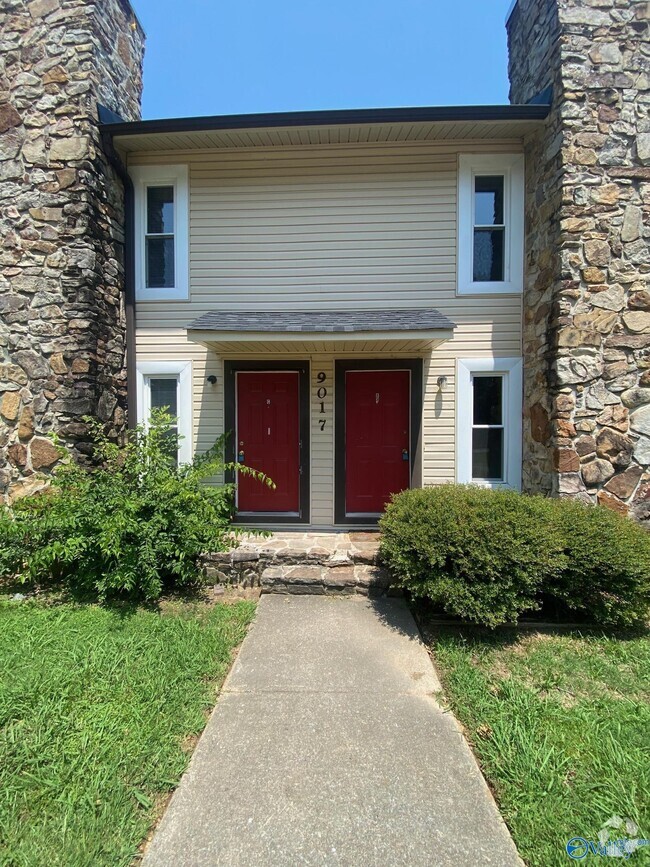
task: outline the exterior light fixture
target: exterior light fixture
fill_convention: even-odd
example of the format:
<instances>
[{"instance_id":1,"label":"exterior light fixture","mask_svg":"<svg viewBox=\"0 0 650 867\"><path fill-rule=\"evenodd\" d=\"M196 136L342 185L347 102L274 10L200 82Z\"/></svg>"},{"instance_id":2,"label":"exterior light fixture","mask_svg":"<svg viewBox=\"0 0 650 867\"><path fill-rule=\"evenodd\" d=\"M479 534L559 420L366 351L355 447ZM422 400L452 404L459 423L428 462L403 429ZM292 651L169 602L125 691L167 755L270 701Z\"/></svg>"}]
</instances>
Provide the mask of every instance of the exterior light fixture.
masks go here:
<instances>
[{"instance_id":1,"label":"exterior light fixture","mask_svg":"<svg viewBox=\"0 0 650 867\"><path fill-rule=\"evenodd\" d=\"M437 382L438 388L441 392L442 391L446 388L448 380L447 376L442 375L437 378Z\"/></svg>"}]
</instances>

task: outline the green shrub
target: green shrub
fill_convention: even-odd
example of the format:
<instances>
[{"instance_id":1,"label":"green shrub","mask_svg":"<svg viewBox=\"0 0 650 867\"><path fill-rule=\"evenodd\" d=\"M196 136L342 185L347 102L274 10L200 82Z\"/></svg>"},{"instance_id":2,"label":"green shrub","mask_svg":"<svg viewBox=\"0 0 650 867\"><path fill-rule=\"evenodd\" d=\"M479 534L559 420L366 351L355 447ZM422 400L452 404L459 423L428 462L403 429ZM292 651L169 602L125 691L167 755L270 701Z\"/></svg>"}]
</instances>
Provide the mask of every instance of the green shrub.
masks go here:
<instances>
[{"instance_id":1,"label":"green shrub","mask_svg":"<svg viewBox=\"0 0 650 867\"><path fill-rule=\"evenodd\" d=\"M451 615L490 626L516 621L521 612L538 607L539 587L557 567L561 558L562 542L539 518L545 507L544 501L522 497L511 490L491 490L473 486L442 485L438 487L406 491L394 497L380 523L382 533L381 552L384 562L392 569L401 585L415 596L426 596Z\"/></svg>"},{"instance_id":2,"label":"green shrub","mask_svg":"<svg viewBox=\"0 0 650 867\"><path fill-rule=\"evenodd\" d=\"M416 596L429 598L448 614L476 623L492 626L517 620L522 612L539 608L542 597L554 599L598 624L628 626L647 622L650 612L650 535L630 520L603 508L592 507L575 501L528 496L507 490L492 490L473 486L447 485L433 488L406 491L394 497L380 523L382 533L381 554L386 565L393 570L399 584Z\"/></svg>"},{"instance_id":3,"label":"green shrub","mask_svg":"<svg viewBox=\"0 0 650 867\"><path fill-rule=\"evenodd\" d=\"M178 466L170 456L177 452L178 436L171 427L171 416L157 410L148 429L137 428L123 448L112 443L92 421L97 467L89 470L69 461L59 467L47 492L19 500L11 512L7 510L0 521L0 574L35 583L59 581L72 590L96 594L100 599L117 595L155 599L165 591L195 585L200 579L197 557L207 551L219 551L228 546L229 525L233 509L233 485L209 486L202 482L225 469L221 441L191 464ZM249 468L238 465L232 469L254 476L272 487L271 480Z\"/></svg>"},{"instance_id":4,"label":"green shrub","mask_svg":"<svg viewBox=\"0 0 650 867\"><path fill-rule=\"evenodd\" d=\"M550 579L545 589L550 596L559 599L570 609L579 612L594 622L607 626L633 626L646 624L650 616L650 534L632 521L606 508L589 506L573 500L552 500L552 515L556 532L562 533L565 558L563 568Z\"/></svg>"}]
</instances>

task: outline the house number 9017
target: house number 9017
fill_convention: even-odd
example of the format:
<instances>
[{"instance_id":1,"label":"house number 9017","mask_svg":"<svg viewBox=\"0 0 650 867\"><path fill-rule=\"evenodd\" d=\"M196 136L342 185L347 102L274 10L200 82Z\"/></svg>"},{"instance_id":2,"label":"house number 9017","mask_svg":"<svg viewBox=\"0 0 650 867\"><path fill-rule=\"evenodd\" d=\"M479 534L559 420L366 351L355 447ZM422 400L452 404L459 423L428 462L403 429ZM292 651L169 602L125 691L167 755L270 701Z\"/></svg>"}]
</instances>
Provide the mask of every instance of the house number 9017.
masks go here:
<instances>
[{"instance_id":1,"label":"house number 9017","mask_svg":"<svg viewBox=\"0 0 650 867\"><path fill-rule=\"evenodd\" d=\"M327 376L323 370L317 373L317 382L320 384L317 390L317 397L320 402L319 409L319 415L325 415L326 412L325 407L325 398L328 392L326 386L322 385L326 380ZM319 418L318 421L321 432L325 430L327 421L326 418Z\"/></svg>"}]
</instances>

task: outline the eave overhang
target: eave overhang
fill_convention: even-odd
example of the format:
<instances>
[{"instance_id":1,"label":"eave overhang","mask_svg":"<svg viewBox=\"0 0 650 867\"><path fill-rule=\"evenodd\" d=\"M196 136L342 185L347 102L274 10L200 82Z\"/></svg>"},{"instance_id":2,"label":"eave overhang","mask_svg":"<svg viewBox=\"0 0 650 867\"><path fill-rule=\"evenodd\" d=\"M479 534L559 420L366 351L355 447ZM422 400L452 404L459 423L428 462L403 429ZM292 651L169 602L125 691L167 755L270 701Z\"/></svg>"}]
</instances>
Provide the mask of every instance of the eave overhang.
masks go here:
<instances>
[{"instance_id":1,"label":"eave overhang","mask_svg":"<svg viewBox=\"0 0 650 867\"><path fill-rule=\"evenodd\" d=\"M111 137L116 147L124 153L143 151L186 150L201 148L222 148L333 144L372 143L383 141L412 141L486 139L519 139L542 124L550 109L548 104L519 105L442 106L224 115L132 121L117 121L106 113L100 119L102 132Z\"/></svg>"}]
</instances>

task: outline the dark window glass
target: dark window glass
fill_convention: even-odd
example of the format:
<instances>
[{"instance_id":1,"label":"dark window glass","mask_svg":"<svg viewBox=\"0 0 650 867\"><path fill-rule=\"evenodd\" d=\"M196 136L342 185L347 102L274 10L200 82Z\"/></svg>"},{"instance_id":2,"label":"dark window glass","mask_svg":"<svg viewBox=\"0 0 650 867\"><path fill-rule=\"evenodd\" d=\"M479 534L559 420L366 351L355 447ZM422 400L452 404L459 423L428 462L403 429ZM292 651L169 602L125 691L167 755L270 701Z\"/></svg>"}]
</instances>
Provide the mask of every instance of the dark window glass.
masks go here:
<instances>
[{"instance_id":1,"label":"dark window glass","mask_svg":"<svg viewBox=\"0 0 650 867\"><path fill-rule=\"evenodd\" d=\"M152 288L159 288L174 287L175 274L174 263L174 237L153 236L146 239L146 286Z\"/></svg>"},{"instance_id":2,"label":"dark window glass","mask_svg":"<svg viewBox=\"0 0 650 867\"><path fill-rule=\"evenodd\" d=\"M172 186L163 187L147 187L147 234L174 234L174 190Z\"/></svg>"},{"instance_id":3,"label":"dark window glass","mask_svg":"<svg viewBox=\"0 0 650 867\"><path fill-rule=\"evenodd\" d=\"M503 428L475 428L472 433L472 475L473 479L494 480L503 480Z\"/></svg>"},{"instance_id":4,"label":"dark window glass","mask_svg":"<svg viewBox=\"0 0 650 867\"><path fill-rule=\"evenodd\" d=\"M165 437L168 442L168 451L170 462L175 466L178 461L177 447L178 443L178 430L177 415L178 411L177 396L177 390L178 382L177 378L150 378L149 383L151 409L165 409L173 417L173 421Z\"/></svg>"},{"instance_id":5,"label":"dark window glass","mask_svg":"<svg viewBox=\"0 0 650 867\"><path fill-rule=\"evenodd\" d=\"M473 281L478 282L499 282L504 280L504 229L480 229L474 228Z\"/></svg>"},{"instance_id":6,"label":"dark window glass","mask_svg":"<svg viewBox=\"0 0 650 867\"><path fill-rule=\"evenodd\" d=\"M474 376L473 381L473 425L502 425L502 402L503 376Z\"/></svg>"},{"instance_id":7,"label":"dark window glass","mask_svg":"<svg viewBox=\"0 0 650 867\"><path fill-rule=\"evenodd\" d=\"M177 402L177 388L178 380L175 378L152 378L150 381L150 400L152 409L159 408L168 408L169 413L175 417L178 411Z\"/></svg>"},{"instance_id":8,"label":"dark window glass","mask_svg":"<svg viewBox=\"0 0 650 867\"><path fill-rule=\"evenodd\" d=\"M475 180L475 211L474 226L481 226L504 225L504 176L477 176Z\"/></svg>"}]
</instances>

